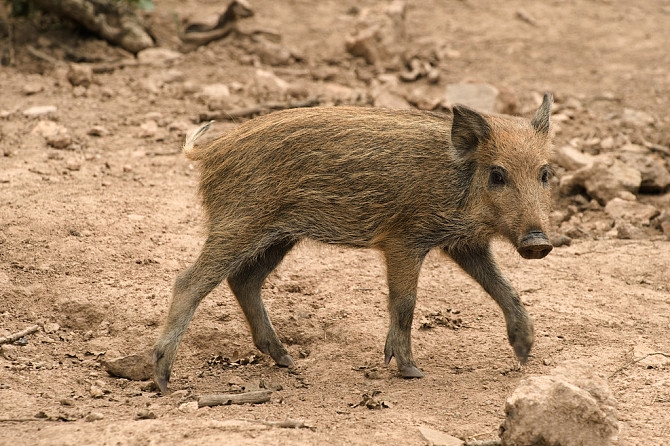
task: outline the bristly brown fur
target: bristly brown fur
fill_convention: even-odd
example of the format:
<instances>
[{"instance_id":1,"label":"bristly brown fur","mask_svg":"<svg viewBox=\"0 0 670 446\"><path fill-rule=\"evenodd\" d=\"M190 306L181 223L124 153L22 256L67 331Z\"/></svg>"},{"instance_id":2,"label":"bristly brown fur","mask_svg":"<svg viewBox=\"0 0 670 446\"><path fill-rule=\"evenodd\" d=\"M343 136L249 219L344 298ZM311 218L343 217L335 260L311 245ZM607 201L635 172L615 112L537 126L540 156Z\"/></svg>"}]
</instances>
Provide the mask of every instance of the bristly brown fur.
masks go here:
<instances>
[{"instance_id":1,"label":"bristly brown fur","mask_svg":"<svg viewBox=\"0 0 670 446\"><path fill-rule=\"evenodd\" d=\"M226 278L248 320L256 346L284 366L294 364L271 325L259 294L264 279L298 241L309 238L325 243L379 249L384 255L387 266L391 322L385 348L386 362L395 357L402 377L423 376L412 359L410 334L418 277L424 256L433 248L440 248L479 282L501 307L506 319L509 339L518 357L525 361L533 342L532 322L518 300L518 295L494 263L489 246L492 237L506 237L525 258L541 258L551 249L543 232L549 211L550 197L548 183L550 98L545 100L533 120L482 114L463 106L455 107L453 114L443 116L425 112L346 107L305 108L283 111L256 118L204 145L195 145L196 140L206 129L205 125L188 136L183 148L187 157L201 164L200 196L207 214L207 240L196 263L178 276L163 333L155 346L156 382L165 390L178 344L200 300Z\"/></svg>"}]
</instances>

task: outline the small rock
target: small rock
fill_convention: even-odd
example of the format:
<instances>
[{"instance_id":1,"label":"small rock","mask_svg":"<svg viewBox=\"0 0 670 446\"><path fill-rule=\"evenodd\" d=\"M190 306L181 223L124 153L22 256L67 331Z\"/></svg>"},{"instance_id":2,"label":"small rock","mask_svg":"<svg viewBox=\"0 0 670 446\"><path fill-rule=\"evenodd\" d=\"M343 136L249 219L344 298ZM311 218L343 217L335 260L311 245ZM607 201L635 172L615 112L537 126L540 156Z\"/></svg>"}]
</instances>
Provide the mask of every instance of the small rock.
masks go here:
<instances>
[{"instance_id":1,"label":"small rock","mask_svg":"<svg viewBox=\"0 0 670 446\"><path fill-rule=\"evenodd\" d=\"M553 247L571 246L572 239L569 236L561 234L553 234L551 235L550 236L550 241Z\"/></svg>"},{"instance_id":2,"label":"small rock","mask_svg":"<svg viewBox=\"0 0 670 446\"><path fill-rule=\"evenodd\" d=\"M45 88L43 84L42 83L34 82L30 82L23 85L22 90L23 94L27 96L36 94L42 92Z\"/></svg>"},{"instance_id":3,"label":"small rock","mask_svg":"<svg viewBox=\"0 0 670 446\"><path fill-rule=\"evenodd\" d=\"M94 384L95 385L91 385L89 392L92 397L95 398L101 398L104 396L104 392L101 387L98 386Z\"/></svg>"},{"instance_id":4,"label":"small rock","mask_svg":"<svg viewBox=\"0 0 670 446\"><path fill-rule=\"evenodd\" d=\"M153 412L148 409L141 409L137 414L135 418L137 420L154 419L158 418L157 417L154 412Z\"/></svg>"},{"instance_id":5,"label":"small rock","mask_svg":"<svg viewBox=\"0 0 670 446\"><path fill-rule=\"evenodd\" d=\"M619 431L616 407L616 402L605 380L597 375L591 367L577 361L569 361L557 367L548 375L524 378L512 395L507 399L505 407L506 418L501 428L501 440L503 446L528 446L540 444L559 444L563 446L610 446Z\"/></svg>"},{"instance_id":6,"label":"small rock","mask_svg":"<svg viewBox=\"0 0 670 446\"><path fill-rule=\"evenodd\" d=\"M67 78L71 85L75 87L80 86L88 88L92 82L93 78L93 73L92 69L89 65L81 64L70 64L69 69L67 73Z\"/></svg>"},{"instance_id":7,"label":"small rock","mask_svg":"<svg viewBox=\"0 0 670 446\"><path fill-rule=\"evenodd\" d=\"M54 333L58 331L60 328L60 326L56 323L45 323L44 326L44 332L48 334Z\"/></svg>"},{"instance_id":8,"label":"small rock","mask_svg":"<svg viewBox=\"0 0 670 446\"><path fill-rule=\"evenodd\" d=\"M177 60L183 57L182 53L165 48L153 47L142 50L137 53L137 58L140 63L154 66L163 65Z\"/></svg>"},{"instance_id":9,"label":"small rock","mask_svg":"<svg viewBox=\"0 0 670 446\"><path fill-rule=\"evenodd\" d=\"M65 165L65 168L69 171L73 172L75 171L79 171L81 168L81 163L78 162L73 160L68 160Z\"/></svg>"},{"instance_id":10,"label":"small rock","mask_svg":"<svg viewBox=\"0 0 670 446\"><path fill-rule=\"evenodd\" d=\"M228 86L224 84L220 83L213 84L202 86L201 93L197 96L202 97L209 100L216 99L226 99L230 97L230 90Z\"/></svg>"},{"instance_id":11,"label":"small rock","mask_svg":"<svg viewBox=\"0 0 670 446\"><path fill-rule=\"evenodd\" d=\"M371 28L359 31L355 34L347 36L345 43L345 48L347 52L356 57L363 57L367 63L371 65L376 65L380 63L383 58L381 54L386 55L386 50L382 47L377 29Z\"/></svg>"},{"instance_id":12,"label":"small rock","mask_svg":"<svg viewBox=\"0 0 670 446\"><path fill-rule=\"evenodd\" d=\"M638 240L645 239L646 235L643 231L629 223L622 220L616 222L614 230L612 230L616 232L616 238L623 240L632 240L636 239ZM608 235L612 235L609 232Z\"/></svg>"},{"instance_id":13,"label":"small rock","mask_svg":"<svg viewBox=\"0 0 670 446\"><path fill-rule=\"evenodd\" d=\"M198 403L197 401L190 401L192 402L188 402L180 404L178 408L180 412L189 413L197 412L198 408L199 408Z\"/></svg>"},{"instance_id":14,"label":"small rock","mask_svg":"<svg viewBox=\"0 0 670 446\"><path fill-rule=\"evenodd\" d=\"M173 392L168 395L171 398L175 399L179 399L186 398L190 393L190 391L185 389L181 389Z\"/></svg>"},{"instance_id":15,"label":"small rock","mask_svg":"<svg viewBox=\"0 0 670 446\"><path fill-rule=\"evenodd\" d=\"M104 415L102 413L96 412L91 412L85 417L85 421L89 422L98 421L104 419Z\"/></svg>"},{"instance_id":16,"label":"small rock","mask_svg":"<svg viewBox=\"0 0 670 446\"><path fill-rule=\"evenodd\" d=\"M604 205L612 199L619 196L620 192L625 191L635 194L638 192L642 181L641 171L629 166L618 160L605 157L599 157L593 163L576 171L571 175L564 175L560 182L560 188L562 193L568 192L572 190L576 187L581 187L585 189L589 196L596 199L603 205Z\"/></svg>"},{"instance_id":17,"label":"small rock","mask_svg":"<svg viewBox=\"0 0 670 446\"><path fill-rule=\"evenodd\" d=\"M292 51L287 47L281 44L270 41L260 38L254 48L254 53L258 55L262 63L273 66L278 66L287 65L292 62L293 58Z\"/></svg>"},{"instance_id":18,"label":"small rock","mask_svg":"<svg viewBox=\"0 0 670 446\"><path fill-rule=\"evenodd\" d=\"M91 136L100 137L108 136L110 134L109 130L105 127L100 125L94 125L88 130L87 134Z\"/></svg>"},{"instance_id":19,"label":"small rock","mask_svg":"<svg viewBox=\"0 0 670 446\"><path fill-rule=\"evenodd\" d=\"M628 108L624 108L621 118L623 123L631 125L637 127L643 127L648 126L654 123L655 119L649 114L645 112Z\"/></svg>"},{"instance_id":20,"label":"small rock","mask_svg":"<svg viewBox=\"0 0 670 446\"><path fill-rule=\"evenodd\" d=\"M153 365L152 361L153 353L153 349L148 349L140 353L111 359L102 361L102 365L110 375L137 381L142 381L150 379L153 375Z\"/></svg>"},{"instance_id":21,"label":"small rock","mask_svg":"<svg viewBox=\"0 0 670 446\"><path fill-rule=\"evenodd\" d=\"M665 192L670 185L670 173L665 166L664 160L654 154L650 153L643 146L644 152L634 152L626 149L634 145L626 145L620 149L619 159L627 165L640 171L641 175L641 182L639 192L643 193L660 194Z\"/></svg>"},{"instance_id":22,"label":"small rock","mask_svg":"<svg viewBox=\"0 0 670 446\"><path fill-rule=\"evenodd\" d=\"M402 97L398 95L387 90L383 90L378 93L374 99L374 106L377 107L393 109L410 109L411 107L407 101Z\"/></svg>"},{"instance_id":23,"label":"small rock","mask_svg":"<svg viewBox=\"0 0 670 446\"><path fill-rule=\"evenodd\" d=\"M452 436L440 431L424 426L420 426L418 429L420 433L427 442L429 446L464 446L464 441L458 438Z\"/></svg>"},{"instance_id":24,"label":"small rock","mask_svg":"<svg viewBox=\"0 0 670 446\"><path fill-rule=\"evenodd\" d=\"M160 77L161 81L167 84L177 82L184 82L185 76L183 72L179 70L175 69L171 69L160 73Z\"/></svg>"},{"instance_id":25,"label":"small rock","mask_svg":"<svg viewBox=\"0 0 670 446\"><path fill-rule=\"evenodd\" d=\"M159 130L159 127L156 121L152 120L147 120L140 125L140 131L137 137L144 138L152 138L156 136Z\"/></svg>"},{"instance_id":26,"label":"small rock","mask_svg":"<svg viewBox=\"0 0 670 446\"><path fill-rule=\"evenodd\" d=\"M447 107L457 104L462 104L480 111L490 113L510 113L510 108L514 108L510 104L516 100L512 93L507 91L505 95L501 95L501 90L491 84L481 83L456 83L447 85L443 101Z\"/></svg>"},{"instance_id":27,"label":"small rock","mask_svg":"<svg viewBox=\"0 0 670 446\"><path fill-rule=\"evenodd\" d=\"M662 211L657 217L653 219L652 223L655 228L661 231L666 234L670 233L670 212L666 211Z\"/></svg>"},{"instance_id":28,"label":"small rock","mask_svg":"<svg viewBox=\"0 0 670 446\"><path fill-rule=\"evenodd\" d=\"M261 99L274 98L284 99L289 88L289 83L278 77L270 71L258 69L255 74L254 81L254 92L257 98Z\"/></svg>"},{"instance_id":29,"label":"small rock","mask_svg":"<svg viewBox=\"0 0 670 446\"><path fill-rule=\"evenodd\" d=\"M554 153L554 159L557 164L568 170L577 170L593 163L596 158L594 156L584 153L570 145L565 145L556 149Z\"/></svg>"},{"instance_id":30,"label":"small rock","mask_svg":"<svg viewBox=\"0 0 670 446\"><path fill-rule=\"evenodd\" d=\"M10 344L2 344L4 345L0 345L0 355L2 355L5 359L10 360L14 360L17 358L18 348L17 346Z\"/></svg>"},{"instance_id":31,"label":"small rock","mask_svg":"<svg viewBox=\"0 0 670 446\"><path fill-rule=\"evenodd\" d=\"M67 128L53 121L47 120L40 120L31 132L41 135L45 140L48 145L58 149L63 149L68 147L72 144L73 140L71 133Z\"/></svg>"},{"instance_id":32,"label":"small rock","mask_svg":"<svg viewBox=\"0 0 670 446\"><path fill-rule=\"evenodd\" d=\"M193 126L186 121L184 120L176 120L171 122L170 122L167 127L168 131L172 132L176 132L181 134L185 134L188 129L192 127Z\"/></svg>"},{"instance_id":33,"label":"small rock","mask_svg":"<svg viewBox=\"0 0 670 446\"><path fill-rule=\"evenodd\" d=\"M75 405L75 401L71 398L63 398L59 400L60 404L64 406L73 406Z\"/></svg>"},{"instance_id":34,"label":"small rock","mask_svg":"<svg viewBox=\"0 0 670 446\"><path fill-rule=\"evenodd\" d=\"M334 105L347 105L354 104L360 101L363 95L361 91L353 89L349 87L330 82L328 82L321 85L321 89L320 95L324 97L326 101Z\"/></svg>"},{"instance_id":35,"label":"small rock","mask_svg":"<svg viewBox=\"0 0 670 446\"><path fill-rule=\"evenodd\" d=\"M57 112L57 107L52 105L46 105L44 106L34 106L24 110L23 112L24 116L31 117L43 116Z\"/></svg>"},{"instance_id":36,"label":"small rock","mask_svg":"<svg viewBox=\"0 0 670 446\"><path fill-rule=\"evenodd\" d=\"M640 203L636 201L629 201L619 198L615 198L610 200L605 207L605 212L613 218L618 219L622 219L628 222L648 226L651 219L659 215L660 211L653 206Z\"/></svg>"},{"instance_id":37,"label":"small rock","mask_svg":"<svg viewBox=\"0 0 670 446\"><path fill-rule=\"evenodd\" d=\"M212 84L204 86L201 91L197 96L204 102L207 104L210 110L216 110L229 108L231 99L229 87L224 84L219 83L217 84Z\"/></svg>"}]
</instances>

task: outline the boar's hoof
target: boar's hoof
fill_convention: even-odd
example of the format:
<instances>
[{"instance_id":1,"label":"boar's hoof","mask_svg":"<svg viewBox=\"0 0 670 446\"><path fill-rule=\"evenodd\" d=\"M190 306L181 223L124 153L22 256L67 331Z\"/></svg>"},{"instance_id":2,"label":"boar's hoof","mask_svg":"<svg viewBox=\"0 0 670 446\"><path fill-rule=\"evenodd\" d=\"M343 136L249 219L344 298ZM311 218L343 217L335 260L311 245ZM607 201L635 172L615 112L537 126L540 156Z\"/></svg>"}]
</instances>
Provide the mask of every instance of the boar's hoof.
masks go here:
<instances>
[{"instance_id":1,"label":"boar's hoof","mask_svg":"<svg viewBox=\"0 0 670 446\"><path fill-rule=\"evenodd\" d=\"M531 231L525 235L518 246L517 250L522 257L526 259L539 259L544 257L554 248L545 234L540 231Z\"/></svg>"},{"instance_id":2,"label":"boar's hoof","mask_svg":"<svg viewBox=\"0 0 670 446\"><path fill-rule=\"evenodd\" d=\"M297 367L294 361L290 355L286 354L277 359L276 360L276 364L281 367L293 368Z\"/></svg>"},{"instance_id":3,"label":"boar's hoof","mask_svg":"<svg viewBox=\"0 0 670 446\"><path fill-rule=\"evenodd\" d=\"M399 369L399 373L401 377L409 379L414 378L421 378L425 376L425 375L420 369L415 366L409 365L411 366L406 366L402 367Z\"/></svg>"},{"instance_id":4,"label":"boar's hoof","mask_svg":"<svg viewBox=\"0 0 670 446\"><path fill-rule=\"evenodd\" d=\"M156 385L160 391L160 393L164 395L168 393L168 385L169 377L165 377L156 375L154 377L154 381Z\"/></svg>"}]
</instances>

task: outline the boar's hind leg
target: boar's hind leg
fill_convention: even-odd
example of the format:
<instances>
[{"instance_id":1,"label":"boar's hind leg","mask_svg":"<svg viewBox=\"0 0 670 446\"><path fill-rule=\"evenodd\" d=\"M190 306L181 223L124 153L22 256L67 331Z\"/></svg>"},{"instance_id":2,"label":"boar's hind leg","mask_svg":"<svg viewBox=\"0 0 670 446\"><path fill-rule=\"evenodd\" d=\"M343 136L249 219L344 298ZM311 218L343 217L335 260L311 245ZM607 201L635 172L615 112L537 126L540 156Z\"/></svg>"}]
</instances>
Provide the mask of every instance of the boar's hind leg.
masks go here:
<instances>
[{"instance_id":1,"label":"boar's hind leg","mask_svg":"<svg viewBox=\"0 0 670 446\"><path fill-rule=\"evenodd\" d=\"M389 291L389 298L390 326L385 345L385 363L389 363L392 357L395 357L400 375L406 378L419 378L424 376L423 372L417 367L413 359L411 347L411 328L413 317L419 273L424 255L414 255L405 251L384 250L387 267L387 276Z\"/></svg>"},{"instance_id":2,"label":"boar's hind leg","mask_svg":"<svg viewBox=\"0 0 670 446\"><path fill-rule=\"evenodd\" d=\"M254 343L260 351L271 356L279 366L288 367L294 367L295 363L279 339L270 321L261 298L261 288L264 281L271 271L276 267L295 244L294 240L285 240L271 246L258 256L244 265L228 277L228 282L242 309L250 326Z\"/></svg>"},{"instance_id":3,"label":"boar's hind leg","mask_svg":"<svg viewBox=\"0 0 670 446\"><path fill-rule=\"evenodd\" d=\"M208 238L196 262L177 276L173 288L173 295L169 307L167 317L160 336L154 347L154 379L160 390L165 393L179 343L191 320L197 307L202 299L212 291L227 275L232 261L226 262L221 258L222 248L214 239Z\"/></svg>"},{"instance_id":4,"label":"boar's hind leg","mask_svg":"<svg viewBox=\"0 0 670 446\"><path fill-rule=\"evenodd\" d=\"M522 363L526 362L534 340L534 333L532 321L521 303L517 293L498 267L494 260L489 246L483 247L470 247L461 251L451 250L447 252L467 273L471 275L498 304L502 309L506 322L509 341L513 348L517 357Z\"/></svg>"}]
</instances>

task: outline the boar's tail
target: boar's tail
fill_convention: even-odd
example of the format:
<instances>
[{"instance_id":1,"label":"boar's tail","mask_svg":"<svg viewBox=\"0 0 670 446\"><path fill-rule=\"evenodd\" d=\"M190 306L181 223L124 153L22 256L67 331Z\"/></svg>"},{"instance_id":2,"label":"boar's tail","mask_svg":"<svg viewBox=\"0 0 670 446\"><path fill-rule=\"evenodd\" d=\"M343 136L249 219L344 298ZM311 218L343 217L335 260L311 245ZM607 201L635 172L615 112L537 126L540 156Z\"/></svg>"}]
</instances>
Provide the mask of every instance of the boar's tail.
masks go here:
<instances>
[{"instance_id":1,"label":"boar's tail","mask_svg":"<svg viewBox=\"0 0 670 446\"><path fill-rule=\"evenodd\" d=\"M182 151L188 158L193 159L198 159L197 151L194 152L195 143L198 138L208 131L214 121L209 121L187 134L183 145L182 146Z\"/></svg>"}]
</instances>

